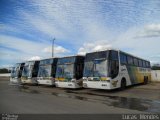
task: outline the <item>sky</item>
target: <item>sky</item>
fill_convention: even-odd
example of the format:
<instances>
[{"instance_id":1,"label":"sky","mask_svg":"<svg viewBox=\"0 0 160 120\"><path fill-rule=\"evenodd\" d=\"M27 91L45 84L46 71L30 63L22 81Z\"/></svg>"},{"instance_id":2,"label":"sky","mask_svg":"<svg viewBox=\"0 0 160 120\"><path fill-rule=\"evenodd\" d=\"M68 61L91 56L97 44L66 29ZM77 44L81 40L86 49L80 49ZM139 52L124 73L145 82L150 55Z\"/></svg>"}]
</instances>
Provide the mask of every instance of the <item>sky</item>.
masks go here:
<instances>
[{"instance_id":1,"label":"sky","mask_svg":"<svg viewBox=\"0 0 160 120\"><path fill-rule=\"evenodd\" d=\"M152 64L156 63L160 63L160 0L0 0L0 67L9 67L13 66L16 62L23 62L27 60L31 60L48 58L52 56L51 47L53 38L55 38L54 52L57 57L80 54L83 55L88 52L96 51L111 48L119 49L124 51L151 61Z\"/></svg>"}]
</instances>

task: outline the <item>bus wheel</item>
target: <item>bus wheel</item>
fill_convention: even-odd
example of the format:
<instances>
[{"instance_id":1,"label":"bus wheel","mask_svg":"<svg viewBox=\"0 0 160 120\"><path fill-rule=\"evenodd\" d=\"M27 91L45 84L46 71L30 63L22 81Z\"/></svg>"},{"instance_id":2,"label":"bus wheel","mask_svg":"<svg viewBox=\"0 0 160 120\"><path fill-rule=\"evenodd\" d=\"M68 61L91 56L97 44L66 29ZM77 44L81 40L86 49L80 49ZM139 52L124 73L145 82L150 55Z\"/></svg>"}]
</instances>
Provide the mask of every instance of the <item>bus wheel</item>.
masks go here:
<instances>
[{"instance_id":1,"label":"bus wheel","mask_svg":"<svg viewBox=\"0 0 160 120\"><path fill-rule=\"evenodd\" d=\"M121 81L121 90L124 90L126 87L126 79L124 77Z\"/></svg>"},{"instance_id":2,"label":"bus wheel","mask_svg":"<svg viewBox=\"0 0 160 120\"><path fill-rule=\"evenodd\" d=\"M145 86L148 82L148 77L144 76L144 84Z\"/></svg>"}]
</instances>

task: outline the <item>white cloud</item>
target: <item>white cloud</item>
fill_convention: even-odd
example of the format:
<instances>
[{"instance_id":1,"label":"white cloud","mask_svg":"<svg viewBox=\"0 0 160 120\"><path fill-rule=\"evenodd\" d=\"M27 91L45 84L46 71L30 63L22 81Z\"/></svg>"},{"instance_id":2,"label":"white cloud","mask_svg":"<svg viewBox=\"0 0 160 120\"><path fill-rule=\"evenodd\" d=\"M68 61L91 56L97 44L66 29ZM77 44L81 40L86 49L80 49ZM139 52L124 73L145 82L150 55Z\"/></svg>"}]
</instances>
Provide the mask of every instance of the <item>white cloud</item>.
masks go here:
<instances>
[{"instance_id":1,"label":"white cloud","mask_svg":"<svg viewBox=\"0 0 160 120\"><path fill-rule=\"evenodd\" d=\"M136 38L137 37L160 37L160 24L151 24L144 26L144 28L137 32Z\"/></svg>"},{"instance_id":2,"label":"white cloud","mask_svg":"<svg viewBox=\"0 0 160 120\"><path fill-rule=\"evenodd\" d=\"M84 55L88 52L92 52L96 51L105 50L111 48L111 45L103 41L104 42L100 41L102 42L98 41L100 42L91 43L87 43L83 44L83 46L79 48L78 53L78 54L83 55Z\"/></svg>"},{"instance_id":3,"label":"white cloud","mask_svg":"<svg viewBox=\"0 0 160 120\"><path fill-rule=\"evenodd\" d=\"M59 31L58 30L51 21L48 20L50 19L45 19L44 17L36 15L35 15L24 11L19 14L24 17L25 22L32 26L32 28L37 29L35 30L42 32L40 33L45 34L51 38L55 36L59 36L63 37L64 35Z\"/></svg>"},{"instance_id":4,"label":"white cloud","mask_svg":"<svg viewBox=\"0 0 160 120\"><path fill-rule=\"evenodd\" d=\"M54 53L57 54L66 53L70 52L70 51L61 46L54 46ZM52 51L52 47L47 47L42 50L42 51L46 53L51 53Z\"/></svg>"},{"instance_id":5,"label":"white cloud","mask_svg":"<svg viewBox=\"0 0 160 120\"><path fill-rule=\"evenodd\" d=\"M74 45L74 48L76 48L83 44L86 40L96 40L110 38L111 36L107 26L103 24L105 22L101 14L97 13L99 8L96 3L97 2L89 1L88 2L86 6L86 1L80 1L82 0L74 1L66 1L62 0L56 1L48 0L44 1L42 0L34 1L34 0L30 2L31 6L35 7L35 11L31 11L31 12L24 10L23 9L18 11L19 15L24 22L24 26L28 26L29 25L34 29L41 32L43 34L45 34L51 38L54 36L64 42L70 43ZM77 40L74 43L73 40Z\"/></svg>"},{"instance_id":6,"label":"white cloud","mask_svg":"<svg viewBox=\"0 0 160 120\"><path fill-rule=\"evenodd\" d=\"M26 60L27 60L33 56L47 57L47 55L43 54L44 53L40 51L47 46L48 46L48 44L37 42L36 42L29 40L19 38L11 36L1 35L0 36L0 44L5 47L7 48L0 48L0 52L1 58L0 60L4 61L8 61L10 64L14 64L18 62L22 62Z\"/></svg>"},{"instance_id":7,"label":"white cloud","mask_svg":"<svg viewBox=\"0 0 160 120\"><path fill-rule=\"evenodd\" d=\"M155 55L150 56L153 58L160 58L160 54L157 54Z\"/></svg>"},{"instance_id":8,"label":"white cloud","mask_svg":"<svg viewBox=\"0 0 160 120\"><path fill-rule=\"evenodd\" d=\"M76 49L86 41L90 40L94 40L98 41L100 39L109 39L111 36L109 32L108 27L103 24L105 19L101 19L101 15L97 13L99 8L98 7L96 3L97 2L89 1L88 2L86 6L86 1L80 1L82 0L74 1L68 1L62 0L56 1L48 0L44 1L42 0L34 1L36 0L31 0L31 1L27 3L34 8L35 8L34 11L30 11L22 8L20 7L16 9L18 16L22 16L19 18L15 19L12 18L17 29L17 30L11 29L14 27L10 26L7 26L8 31L14 31L12 32L18 35L20 31L24 31L23 35L24 34L29 36L30 37L34 37L31 35L35 33L31 32L33 31L43 36L44 35L45 40L42 42L49 40L45 38L47 36L49 39L55 37L62 42L64 43L62 44L68 43L72 45L74 49ZM40 37L36 38L38 37L35 34L35 38L40 39ZM22 3L18 2L16 2L20 4Z\"/></svg>"},{"instance_id":9,"label":"white cloud","mask_svg":"<svg viewBox=\"0 0 160 120\"><path fill-rule=\"evenodd\" d=\"M149 24L151 25L147 25L146 28L149 30L156 31L160 31L160 24Z\"/></svg>"},{"instance_id":10,"label":"white cloud","mask_svg":"<svg viewBox=\"0 0 160 120\"><path fill-rule=\"evenodd\" d=\"M159 55L159 43L160 45L159 37L158 39L156 35L155 37L153 33L152 35L150 34L155 32L153 31L158 31L159 29L160 28L155 25L157 24L147 24L149 25L139 26L135 26L130 28L121 34L122 35L117 36L117 38L116 40L112 42L112 46L114 46L116 48L132 54L136 56L138 56L151 61L152 62L160 62L160 58L156 55ZM153 56L157 56L158 57L153 57ZM145 32L148 31L150 32Z\"/></svg>"},{"instance_id":11,"label":"white cloud","mask_svg":"<svg viewBox=\"0 0 160 120\"><path fill-rule=\"evenodd\" d=\"M35 53L42 48L46 46L44 43L35 42L33 41L24 39L11 36L1 35L0 36L0 44L6 47L12 48L17 50L21 52L24 52L25 54L29 53L27 54L33 54Z\"/></svg>"},{"instance_id":12,"label":"white cloud","mask_svg":"<svg viewBox=\"0 0 160 120\"><path fill-rule=\"evenodd\" d=\"M40 60L42 58L38 56L34 56L28 59L29 60Z\"/></svg>"},{"instance_id":13,"label":"white cloud","mask_svg":"<svg viewBox=\"0 0 160 120\"><path fill-rule=\"evenodd\" d=\"M10 32L18 37L0 35L0 45L18 50L18 52L10 50L11 51L7 51L3 50L0 54L4 57L0 59L14 61L25 60L33 56L48 57L52 55L47 53L51 53L51 48L48 42L48 40L54 36L59 40L61 44L66 45L71 44L73 49L78 51L79 54L84 54L87 52L102 50L109 48L112 46L126 51L143 57L149 58L151 55L158 54L160 41L157 39L151 39L154 37L160 37L160 24L147 24L144 26L133 26L127 30L127 26L123 22L124 18L120 19L114 19L117 15L121 18L121 14L112 14L112 11L102 11L105 10L101 8L100 4L91 0L87 1L81 0L72 1L60 0L56 1L52 0L31 0L26 4L29 4L32 9L24 9L23 7L19 6L15 10L18 15L10 19L13 24L8 23L5 27L3 24L0 24L0 31L4 32L5 31ZM55 55L61 54L68 55L65 53L70 53L74 54L74 51L68 50L60 46L55 46ZM125 18L129 23L132 21L141 20L138 18L133 20L132 16L125 16ZM114 34L118 29L119 31L119 26L125 26L125 33L122 29L122 34L120 33ZM31 37L38 39L36 40L43 39L43 44L38 41L33 42L33 39L27 40L25 39L29 38L33 38ZM122 24L112 22L112 19L117 22L122 20ZM104 5L112 2L109 1L100 1L105 3ZM23 5L21 2L17 1L18 5ZM128 11L129 15L132 10ZM115 25L119 25L116 29ZM127 47L131 50L126 50ZM145 19L148 19L148 14L147 16ZM24 38L18 38L19 36ZM143 13L142 18L144 19ZM126 8L126 6L121 9ZM129 10L133 8L131 7Z\"/></svg>"},{"instance_id":14,"label":"white cloud","mask_svg":"<svg viewBox=\"0 0 160 120\"><path fill-rule=\"evenodd\" d=\"M31 56L39 56L40 58L44 58L51 57L51 54L44 54L47 53L51 53L52 50L51 47L48 47L48 43L39 42L35 42L30 40L23 39L11 36L0 35L0 44L11 49L6 50L1 48L0 50L1 60L9 60L19 62L27 60L31 58L33 57ZM64 48L61 46L59 46L55 45L54 50L56 56L63 55L67 54L65 53L70 53L70 51L65 48Z\"/></svg>"}]
</instances>

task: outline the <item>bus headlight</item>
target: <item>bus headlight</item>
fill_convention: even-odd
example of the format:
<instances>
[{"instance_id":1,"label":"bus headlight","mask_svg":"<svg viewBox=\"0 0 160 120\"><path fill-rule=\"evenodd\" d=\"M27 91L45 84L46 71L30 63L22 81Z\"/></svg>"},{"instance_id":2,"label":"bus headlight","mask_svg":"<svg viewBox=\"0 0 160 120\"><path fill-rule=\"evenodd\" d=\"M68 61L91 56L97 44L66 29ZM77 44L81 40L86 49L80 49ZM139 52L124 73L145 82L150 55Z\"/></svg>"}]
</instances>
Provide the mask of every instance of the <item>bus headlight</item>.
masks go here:
<instances>
[{"instance_id":1,"label":"bus headlight","mask_svg":"<svg viewBox=\"0 0 160 120\"><path fill-rule=\"evenodd\" d=\"M110 80L106 80L106 82L110 83Z\"/></svg>"},{"instance_id":2,"label":"bus headlight","mask_svg":"<svg viewBox=\"0 0 160 120\"><path fill-rule=\"evenodd\" d=\"M103 80L103 82L107 82L110 83L112 81L108 80Z\"/></svg>"},{"instance_id":3,"label":"bus headlight","mask_svg":"<svg viewBox=\"0 0 160 120\"><path fill-rule=\"evenodd\" d=\"M87 81L87 77L83 77L82 79L83 81Z\"/></svg>"}]
</instances>

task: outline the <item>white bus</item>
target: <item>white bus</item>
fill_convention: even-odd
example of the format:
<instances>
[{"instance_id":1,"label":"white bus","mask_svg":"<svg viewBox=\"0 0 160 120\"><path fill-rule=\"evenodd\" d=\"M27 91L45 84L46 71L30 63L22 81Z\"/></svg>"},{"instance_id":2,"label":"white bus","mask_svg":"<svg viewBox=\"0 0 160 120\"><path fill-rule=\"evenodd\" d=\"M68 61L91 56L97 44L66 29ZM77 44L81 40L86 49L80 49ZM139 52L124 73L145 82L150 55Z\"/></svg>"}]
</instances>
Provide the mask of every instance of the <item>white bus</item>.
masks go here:
<instances>
[{"instance_id":1,"label":"white bus","mask_svg":"<svg viewBox=\"0 0 160 120\"><path fill-rule=\"evenodd\" d=\"M87 88L106 89L113 89L120 88L124 89L127 86L140 83L144 83L147 84L151 79L151 73L150 62L148 61L132 55L118 50L110 49L112 50L101 51L97 52L89 53L86 54L84 69L83 80L83 87Z\"/></svg>"},{"instance_id":2,"label":"white bus","mask_svg":"<svg viewBox=\"0 0 160 120\"><path fill-rule=\"evenodd\" d=\"M24 63L16 63L12 68L11 72L10 81L11 84L20 84L21 82L20 78L21 79L22 72L24 65Z\"/></svg>"},{"instance_id":3,"label":"white bus","mask_svg":"<svg viewBox=\"0 0 160 120\"><path fill-rule=\"evenodd\" d=\"M67 56L69 57L58 58L56 74L55 83L56 87L69 88L79 88L83 86L82 83L83 72L84 60L84 56Z\"/></svg>"},{"instance_id":4,"label":"white bus","mask_svg":"<svg viewBox=\"0 0 160 120\"><path fill-rule=\"evenodd\" d=\"M37 83L37 78L39 66L39 61L29 61L25 62L25 63L22 73L21 80L22 84L28 83L31 84L37 84L38 82Z\"/></svg>"},{"instance_id":5,"label":"white bus","mask_svg":"<svg viewBox=\"0 0 160 120\"><path fill-rule=\"evenodd\" d=\"M55 85L55 78L56 68L57 62L57 58L51 58L49 59L45 59L40 61L38 75L37 79L38 83L38 84L51 85Z\"/></svg>"}]
</instances>

